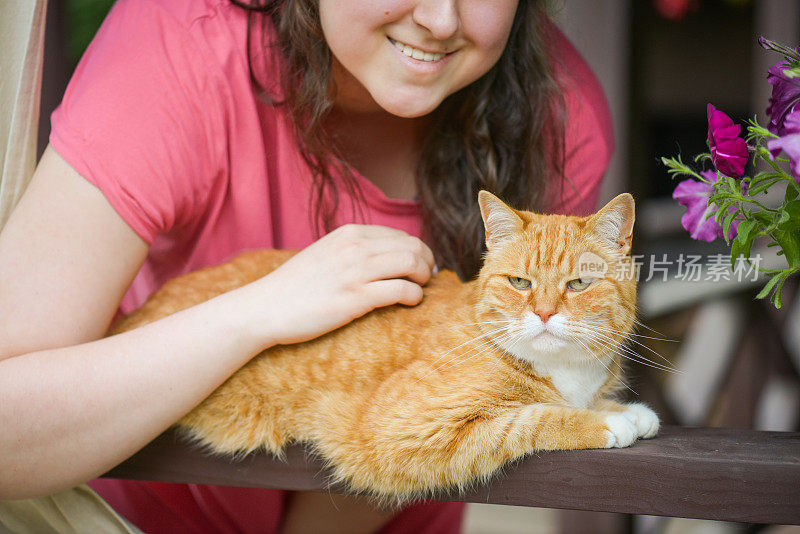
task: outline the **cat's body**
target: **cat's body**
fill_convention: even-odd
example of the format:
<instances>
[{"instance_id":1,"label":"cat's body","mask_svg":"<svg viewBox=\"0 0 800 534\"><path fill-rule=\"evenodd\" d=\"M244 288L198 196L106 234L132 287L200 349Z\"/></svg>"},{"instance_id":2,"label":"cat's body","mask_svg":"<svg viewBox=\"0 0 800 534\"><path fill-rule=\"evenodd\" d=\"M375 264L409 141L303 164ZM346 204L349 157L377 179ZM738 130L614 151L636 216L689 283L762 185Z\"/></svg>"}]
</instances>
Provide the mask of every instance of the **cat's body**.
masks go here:
<instances>
[{"instance_id":1,"label":"cat's body","mask_svg":"<svg viewBox=\"0 0 800 534\"><path fill-rule=\"evenodd\" d=\"M518 267L502 266L506 258L493 258L490 252L480 278L464 285L448 270L437 274L426 287L423 302L416 307L395 306L378 309L344 327L305 343L273 347L258 355L178 423L198 440L216 452L237 453L263 448L276 453L293 441L307 443L331 465L335 477L362 491L399 500L440 488L464 485L490 475L508 461L535 450L594 448L629 445L638 437L651 437L657 431L658 419L643 405L624 406L609 399L621 384L621 365L614 352L596 348L581 354L541 334L534 344L527 343L524 330L530 298L510 305L525 317L515 326L495 308L494 299L514 300L492 270L520 272ZM191 273L167 284L142 308L115 325L114 332L134 328L264 276L292 256L286 251L260 251L243 254L228 264ZM619 295L606 324L618 332L630 331L635 307L635 282L616 284ZM585 231L585 219L541 216L540 238L566 239L580 248L578 232ZM557 255L568 256L577 250L555 246ZM537 244L528 241L527 263ZM537 258L554 255L540 247ZM556 324L556 313L545 322ZM617 343L626 336L614 335ZM492 225L487 220L487 237Z\"/></svg>"}]
</instances>

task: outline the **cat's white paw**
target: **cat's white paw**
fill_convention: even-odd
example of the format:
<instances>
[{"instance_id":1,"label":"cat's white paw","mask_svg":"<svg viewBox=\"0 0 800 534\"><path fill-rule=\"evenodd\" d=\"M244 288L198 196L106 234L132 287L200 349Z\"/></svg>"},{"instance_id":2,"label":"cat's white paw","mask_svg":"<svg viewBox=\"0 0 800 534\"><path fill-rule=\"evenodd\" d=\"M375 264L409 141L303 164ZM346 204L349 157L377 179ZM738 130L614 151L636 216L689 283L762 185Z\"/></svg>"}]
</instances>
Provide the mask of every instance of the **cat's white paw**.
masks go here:
<instances>
[{"instance_id":1,"label":"cat's white paw","mask_svg":"<svg viewBox=\"0 0 800 534\"><path fill-rule=\"evenodd\" d=\"M658 432L660 425L659 419L656 413L646 405L642 403L631 403L626 405L626 409L622 414L627 418L637 427L637 436L646 439L654 437Z\"/></svg>"},{"instance_id":2,"label":"cat's white paw","mask_svg":"<svg viewBox=\"0 0 800 534\"><path fill-rule=\"evenodd\" d=\"M606 416L605 423L606 423L608 440L605 448L617 448L630 446L637 439L638 431L637 427L630 419L621 413L614 413Z\"/></svg>"}]
</instances>

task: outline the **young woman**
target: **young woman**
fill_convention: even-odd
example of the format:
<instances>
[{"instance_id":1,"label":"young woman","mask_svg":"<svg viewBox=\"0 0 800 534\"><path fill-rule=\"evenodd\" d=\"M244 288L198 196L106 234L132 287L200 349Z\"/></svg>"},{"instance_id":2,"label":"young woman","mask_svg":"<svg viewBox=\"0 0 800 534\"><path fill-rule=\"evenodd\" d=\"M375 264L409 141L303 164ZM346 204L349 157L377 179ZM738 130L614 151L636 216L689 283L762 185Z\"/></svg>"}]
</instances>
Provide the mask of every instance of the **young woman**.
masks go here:
<instances>
[{"instance_id":1,"label":"young woman","mask_svg":"<svg viewBox=\"0 0 800 534\"><path fill-rule=\"evenodd\" d=\"M533 0L279 0L251 8L229 0L119 0L79 65L52 122L51 140L29 188L0 237L0 500L47 494L96 477L134 453L193 407L256 353L272 345L310 340L378 307L395 303L416 304L435 264L468 278L477 271L482 243L476 195L482 187L523 208L579 213L592 210L612 147L609 116L602 92L587 66ZM337 496L335 504L357 520L326 519L335 498L261 490L98 480L92 484L117 509L146 531L274 532L283 529L404 532L457 532L460 504L433 503L409 507L393 518ZM266 247L304 249L286 265L259 281L139 329L109 338L101 338L118 310L129 312L170 277L227 259L239 251Z\"/></svg>"}]
</instances>

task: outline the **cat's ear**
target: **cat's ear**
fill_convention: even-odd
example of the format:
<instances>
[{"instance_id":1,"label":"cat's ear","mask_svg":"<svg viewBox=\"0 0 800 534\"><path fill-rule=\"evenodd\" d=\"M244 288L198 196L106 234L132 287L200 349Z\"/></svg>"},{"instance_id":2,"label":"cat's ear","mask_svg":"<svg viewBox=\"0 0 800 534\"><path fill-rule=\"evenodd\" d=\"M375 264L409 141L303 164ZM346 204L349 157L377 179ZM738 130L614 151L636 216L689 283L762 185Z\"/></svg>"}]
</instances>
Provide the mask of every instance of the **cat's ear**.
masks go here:
<instances>
[{"instance_id":1,"label":"cat's ear","mask_svg":"<svg viewBox=\"0 0 800 534\"><path fill-rule=\"evenodd\" d=\"M610 201L600 210L589 218L588 225L597 237L615 244L619 247L619 251L624 254L629 254L631 247L633 226L635 219L635 203L633 197L628 193L622 193Z\"/></svg>"},{"instance_id":2,"label":"cat's ear","mask_svg":"<svg viewBox=\"0 0 800 534\"><path fill-rule=\"evenodd\" d=\"M505 204L495 196L485 190L481 190L478 196L478 200L485 229L487 247L489 250L512 237L522 229L523 223L521 219L514 210Z\"/></svg>"}]
</instances>

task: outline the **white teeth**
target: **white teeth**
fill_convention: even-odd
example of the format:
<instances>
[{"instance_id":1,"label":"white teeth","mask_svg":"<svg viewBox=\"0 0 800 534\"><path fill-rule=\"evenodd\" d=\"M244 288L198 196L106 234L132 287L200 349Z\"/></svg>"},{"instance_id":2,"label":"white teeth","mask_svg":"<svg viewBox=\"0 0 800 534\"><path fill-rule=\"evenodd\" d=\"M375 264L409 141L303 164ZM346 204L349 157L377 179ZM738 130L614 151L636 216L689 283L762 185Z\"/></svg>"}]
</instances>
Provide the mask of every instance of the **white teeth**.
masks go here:
<instances>
[{"instance_id":1,"label":"white teeth","mask_svg":"<svg viewBox=\"0 0 800 534\"><path fill-rule=\"evenodd\" d=\"M426 52L412 47L390 38L390 40L395 47L404 54L409 57L426 62L438 61L446 55L442 53L436 53Z\"/></svg>"}]
</instances>

